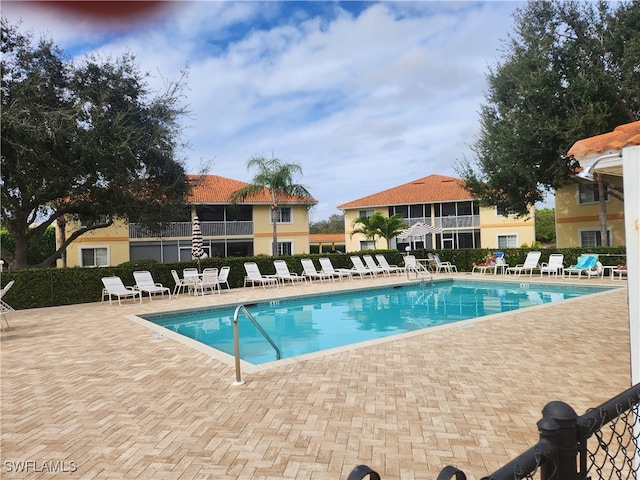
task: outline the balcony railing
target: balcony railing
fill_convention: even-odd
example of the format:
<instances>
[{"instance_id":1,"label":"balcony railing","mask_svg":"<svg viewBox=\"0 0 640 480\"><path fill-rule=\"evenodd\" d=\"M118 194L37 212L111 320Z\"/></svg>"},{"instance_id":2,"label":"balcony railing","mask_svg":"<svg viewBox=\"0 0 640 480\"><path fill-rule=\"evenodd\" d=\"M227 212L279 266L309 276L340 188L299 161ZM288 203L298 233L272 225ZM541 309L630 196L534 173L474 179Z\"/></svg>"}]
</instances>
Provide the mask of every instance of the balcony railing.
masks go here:
<instances>
[{"instance_id":1,"label":"balcony railing","mask_svg":"<svg viewBox=\"0 0 640 480\"><path fill-rule=\"evenodd\" d=\"M141 224L133 223L129 223L129 239L169 238L168 237L188 238L192 236L192 222L171 222L165 228L158 232L151 232ZM253 221L213 222L201 221L200 224L203 237L220 237L243 236L253 236Z\"/></svg>"},{"instance_id":2,"label":"balcony railing","mask_svg":"<svg viewBox=\"0 0 640 480\"><path fill-rule=\"evenodd\" d=\"M437 217L434 219L436 227L445 228L471 228L480 226L480 216L474 216L470 215L468 216L461 216L441 217Z\"/></svg>"}]
</instances>

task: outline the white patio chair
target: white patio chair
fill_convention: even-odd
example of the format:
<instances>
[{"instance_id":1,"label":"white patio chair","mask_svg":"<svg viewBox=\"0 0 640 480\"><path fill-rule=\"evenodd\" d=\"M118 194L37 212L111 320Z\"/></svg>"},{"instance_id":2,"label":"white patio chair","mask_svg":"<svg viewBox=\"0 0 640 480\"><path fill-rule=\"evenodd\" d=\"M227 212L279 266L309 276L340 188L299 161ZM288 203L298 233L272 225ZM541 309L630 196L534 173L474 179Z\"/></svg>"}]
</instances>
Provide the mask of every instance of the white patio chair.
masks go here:
<instances>
[{"instance_id":1,"label":"white patio chair","mask_svg":"<svg viewBox=\"0 0 640 480\"><path fill-rule=\"evenodd\" d=\"M542 252L536 251L532 251L527 254L524 264L519 264L513 267L506 268L506 274L512 273L519 276L523 273L529 272L529 275L532 276L534 270L539 268L538 263Z\"/></svg>"},{"instance_id":2,"label":"white patio chair","mask_svg":"<svg viewBox=\"0 0 640 480\"><path fill-rule=\"evenodd\" d=\"M367 254L368 255L363 255L362 259L363 258L367 268L371 270L376 272L376 274L382 273L384 277L391 274L375 262L372 256Z\"/></svg>"},{"instance_id":3,"label":"white patio chair","mask_svg":"<svg viewBox=\"0 0 640 480\"><path fill-rule=\"evenodd\" d=\"M245 288L249 282L254 289L256 284L260 285L264 288L268 286L278 287L280 283L278 278L273 275L262 275L257 264L254 262L245 262L244 267L247 275L245 276L244 283Z\"/></svg>"},{"instance_id":4,"label":"white patio chair","mask_svg":"<svg viewBox=\"0 0 640 480\"><path fill-rule=\"evenodd\" d=\"M218 268L205 268L201 276L197 282L195 287L197 292L199 290L201 295L204 296L207 289L214 293L216 290L219 295L220 293L220 285L219 281Z\"/></svg>"},{"instance_id":5,"label":"white patio chair","mask_svg":"<svg viewBox=\"0 0 640 480\"><path fill-rule=\"evenodd\" d=\"M10 313L15 312L14 308L9 305L3 298L7 292L11 289L15 282L14 280L10 280L0 291L0 313L1 319L5 322L0 322L0 327L4 330L3 324L6 323L7 328L10 327L8 320L5 316Z\"/></svg>"},{"instance_id":6,"label":"white patio chair","mask_svg":"<svg viewBox=\"0 0 640 480\"><path fill-rule=\"evenodd\" d=\"M149 271L134 271L133 274L136 284L135 289L139 290L142 294L147 293L151 301L154 294L161 294L163 298L166 292L171 299L171 291L168 287L164 287L161 283L155 283L152 276Z\"/></svg>"},{"instance_id":7,"label":"white patio chair","mask_svg":"<svg viewBox=\"0 0 640 480\"><path fill-rule=\"evenodd\" d=\"M399 274L404 273L404 268L396 265L390 265L386 258L383 254L376 254L376 259L381 268L390 274L393 273Z\"/></svg>"},{"instance_id":8,"label":"white patio chair","mask_svg":"<svg viewBox=\"0 0 640 480\"><path fill-rule=\"evenodd\" d=\"M359 277L363 279L368 275L370 275L373 277L377 277L377 271L369 268L365 266L362 260L359 256L351 256L350 258L352 263L354 267L353 271L361 276Z\"/></svg>"},{"instance_id":9,"label":"white patio chair","mask_svg":"<svg viewBox=\"0 0 640 480\"><path fill-rule=\"evenodd\" d=\"M313 282L313 279L319 279L322 284L325 279L330 279L335 282L335 275L327 273L317 271L314 264L312 259L306 258L308 259L301 259L301 263L303 268L303 274Z\"/></svg>"},{"instance_id":10,"label":"white patio chair","mask_svg":"<svg viewBox=\"0 0 640 480\"><path fill-rule=\"evenodd\" d=\"M142 296L141 292L133 287L124 285L120 277L113 276L111 277L103 277L102 280L103 285L102 300L103 302L107 298L109 299L109 303L111 306L112 297L116 297L118 299L119 305L122 305L121 299L131 298L135 302L136 297L139 298L139 302L142 303Z\"/></svg>"},{"instance_id":11,"label":"white patio chair","mask_svg":"<svg viewBox=\"0 0 640 480\"><path fill-rule=\"evenodd\" d=\"M307 283L306 277L298 275L297 273L291 273L285 261L283 260L274 260L274 265L276 272L275 276L284 284L287 281L291 282L292 285L301 282Z\"/></svg>"},{"instance_id":12,"label":"white patio chair","mask_svg":"<svg viewBox=\"0 0 640 480\"><path fill-rule=\"evenodd\" d=\"M188 292L189 286L189 285L185 280L180 278L179 275L176 270L171 270L172 276L174 280L175 284L173 292L173 295L177 297L178 295L186 289Z\"/></svg>"},{"instance_id":13,"label":"white patio chair","mask_svg":"<svg viewBox=\"0 0 640 480\"><path fill-rule=\"evenodd\" d=\"M324 273L333 275L337 277L341 282L343 277L353 279L352 271L350 269L340 268L334 268L334 267L329 257L321 257L319 260L321 267L321 272Z\"/></svg>"},{"instance_id":14,"label":"white patio chair","mask_svg":"<svg viewBox=\"0 0 640 480\"><path fill-rule=\"evenodd\" d=\"M228 278L230 271L230 267L228 266L223 266L220 270L218 276L218 281L220 289L221 289L223 284L227 286L225 287L230 290L230 286L228 282Z\"/></svg>"},{"instance_id":15,"label":"white patio chair","mask_svg":"<svg viewBox=\"0 0 640 480\"><path fill-rule=\"evenodd\" d=\"M564 268L563 262L564 256L563 254L550 254L548 262L542 262L540 266L540 276L542 277L546 272L550 277L553 273L557 279L559 273L562 275Z\"/></svg>"}]
</instances>

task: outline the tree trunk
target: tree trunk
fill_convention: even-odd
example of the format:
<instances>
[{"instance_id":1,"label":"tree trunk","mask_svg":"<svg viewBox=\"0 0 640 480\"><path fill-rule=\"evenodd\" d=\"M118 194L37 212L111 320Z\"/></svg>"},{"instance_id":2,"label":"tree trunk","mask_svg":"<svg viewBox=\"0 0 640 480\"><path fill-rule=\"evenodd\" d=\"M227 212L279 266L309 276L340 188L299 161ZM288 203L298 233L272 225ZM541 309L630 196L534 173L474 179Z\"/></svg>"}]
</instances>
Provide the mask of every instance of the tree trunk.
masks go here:
<instances>
[{"instance_id":1,"label":"tree trunk","mask_svg":"<svg viewBox=\"0 0 640 480\"><path fill-rule=\"evenodd\" d=\"M60 233L60 245L64 245L66 238L66 219L62 216L57 219L58 226L58 230ZM65 268L67 267L67 260L66 249L65 247L61 255L62 263L62 267Z\"/></svg>"},{"instance_id":2,"label":"tree trunk","mask_svg":"<svg viewBox=\"0 0 640 480\"><path fill-rule=\"evenodd\" d=\"M272 205L271 210L271 216L273 228L272 247L272 256L278 256L277 233L277 215L278 205Z\"/></svg>"},{"instance_id":3,"label":"tree trunk","mask_svg":"<svg viewBox=\"0 0 640 480\"><path fill-rule=\"evenodd\" d=\"M599 201L599 216L600 224L601 246L610 246L608 241L607 228L606 194L606 190L603 179L602 174L596 174L595 176L597 183L598 187Z\"/></svg>"},{"instance_id":4,"label":"tree trunk","mask_svg":"<svg viewBox=\"0 0 640 480\"><path fill-rule=\"evenodd\" d=\"M28 239L25 234L24 236L14 236L15 246L14 256L12 261L10 262L10 266L12 270L19 270L23 269L27 267L27 247Z\"/></svg>"}]
</instances>

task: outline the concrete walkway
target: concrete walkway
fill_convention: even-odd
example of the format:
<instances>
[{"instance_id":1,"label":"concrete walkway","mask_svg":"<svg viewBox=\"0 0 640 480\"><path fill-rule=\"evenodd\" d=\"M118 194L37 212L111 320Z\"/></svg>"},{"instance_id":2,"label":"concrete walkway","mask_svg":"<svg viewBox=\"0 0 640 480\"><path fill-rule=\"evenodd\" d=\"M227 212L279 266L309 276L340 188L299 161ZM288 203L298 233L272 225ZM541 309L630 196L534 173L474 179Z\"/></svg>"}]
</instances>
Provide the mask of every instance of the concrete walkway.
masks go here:
<instances>
[{"instance_id":1,"label":"concrete walkway","mask_svg":"<svg viewBox=\"0 0 640 480\"><path fill-rule=\"evenodd\" d=\"M274 289L246 288L200 298L183 295L174 300L144 300L143 305L100 303L19 311L9 317L11 327L1 336L1 478L136 479L345 479L355 466L368 463L386 480L434 479L445 465L456 465L472 480L489 474L538 441L536 423L545 404L552 400L566 400L580 415L631 386L626 282L594 279L574 281L583 285L601 283L621 289L572 300L461 323L243 371L244 385L234 387L235 371L229 359L167 335L157 335L159 330L131 317L144 312L176 310L223 303L232 304L313 292L407 281L398 277ZM461 274L465 278L483 278Z\"/></svg>"}]
</instances>

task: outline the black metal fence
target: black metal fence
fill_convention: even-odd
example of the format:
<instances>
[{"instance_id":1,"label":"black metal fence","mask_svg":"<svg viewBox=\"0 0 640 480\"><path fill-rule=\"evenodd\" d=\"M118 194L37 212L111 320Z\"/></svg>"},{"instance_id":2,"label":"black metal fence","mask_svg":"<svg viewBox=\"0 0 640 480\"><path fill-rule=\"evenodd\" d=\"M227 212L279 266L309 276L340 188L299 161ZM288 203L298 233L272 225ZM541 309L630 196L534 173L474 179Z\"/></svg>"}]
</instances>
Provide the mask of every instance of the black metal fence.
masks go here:
<instances>
[{"instance_id":1,"label":"black metal fence","mask_svg":"<svg viewBox=\"0 0 640 480\"><path fill-rule=\"evenodd\" d=\"M540 436L538 443L490 475L481 480L518 480L522 479L565 480L640 479L640 384L637 384L601 405L588 411L579 417L572 407L563 402L553 401L547 404L542 411L543 417L537 423ZM361 480L368 476L370 480L381 480L379 474L365 465L360 465L351 472L347 480ZM437 480L466 480L465 472L448 465L438 475Z\"/></svg>"}]
</instances>

